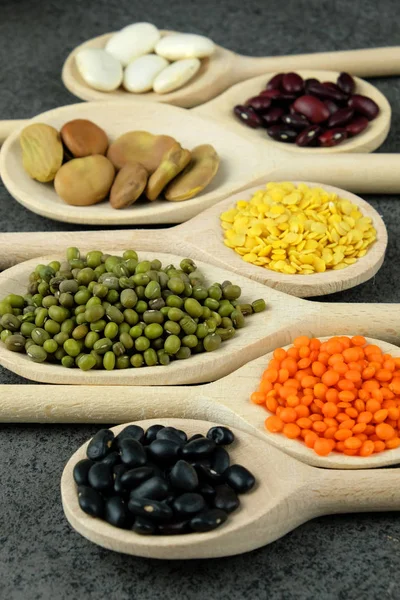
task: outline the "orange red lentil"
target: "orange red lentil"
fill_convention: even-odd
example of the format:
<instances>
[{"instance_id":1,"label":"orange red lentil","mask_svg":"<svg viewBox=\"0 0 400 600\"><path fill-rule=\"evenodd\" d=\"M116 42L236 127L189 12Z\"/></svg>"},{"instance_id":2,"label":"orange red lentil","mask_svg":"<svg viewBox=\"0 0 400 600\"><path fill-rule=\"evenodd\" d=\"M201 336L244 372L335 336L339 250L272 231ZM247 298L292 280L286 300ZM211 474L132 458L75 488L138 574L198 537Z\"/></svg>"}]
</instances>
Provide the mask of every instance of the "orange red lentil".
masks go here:
<instances>
[{"instance_id":1,"label":"orange red lentil","mask_svg":"<svg viewBox=\"0 0 400 600\"><path fill-rule=\"evenodd\" d=\"M265 407L272 415L265 419L265 428L272 433L280 433L291 439L297 439L322 457L334 452L364 457L400 446L400 359L384 353L377 345L369 344L363 336L337 336L323 342L316 338L298 336L288 350L277 348L262 377L258 390L251 395L251 401Z\"/></svg>"}]
</instances>

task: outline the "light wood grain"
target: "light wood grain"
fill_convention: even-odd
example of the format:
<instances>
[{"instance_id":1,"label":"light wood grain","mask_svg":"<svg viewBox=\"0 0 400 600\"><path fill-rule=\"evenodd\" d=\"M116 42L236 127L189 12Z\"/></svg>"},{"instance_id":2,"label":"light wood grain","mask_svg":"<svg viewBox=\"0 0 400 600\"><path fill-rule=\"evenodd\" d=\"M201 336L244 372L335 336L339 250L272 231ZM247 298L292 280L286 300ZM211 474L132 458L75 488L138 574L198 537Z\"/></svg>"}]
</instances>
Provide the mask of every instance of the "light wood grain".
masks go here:
<instances>
[{"instance_id":1,"label":"light wood grain","mask_svg":"<svg viewBox=\"0 0 400 600\"><path fill-rule=\"evenodd\" d=\"M0 401L0 422L81 423L113 424L147 418L186 418L212 420L254 435L304 463L318 467L338 469L361 469L387 466L400 463L400 449L389 450L369 457L348 456L340 453L333 453L325 457L320 456L297 440L291 440L282 435L271 433L264 428L264 421L271 413L250 401L250 396L257 388L263 372L272 356L272 352L249 362L229 375L209 384L198 386L149 386L116 388L111 386L102 387L100 392L95 386L84 385L79 387L31 385L17 386L2 386ZM367 337L369 342L378 344L384 351L396 357L400 356L400 348L379 339ZM340 335L342 330L336 329L329 335ZM324 340L329 338L319 335L320 339Z\"/></svg>"},{"instance_id":2,"label":"light wood grain","mask_svg":"<svg viewBox=\"0 0 400 600\"><path fill-rule=\"evenodd\" d=\"M377 231L377 240L365 256L346 269L337 271L331 270L321 274L305 275L286 275L247 263L232 250L223 244L223 233L220 223L220 214L235 205L236 200L249 199L260 186L242 191L217 204L180 226L165 230L139 230L75 232L20 233L0 234L0 270L19 263L26 259L50 253L56 246L60 249L72 246L79 247L83 252L98 247L109 247L115 252L133 246L140 251L169 251L213 264L249 278L286 293L301 297L315 296L333 293L358 285L374 276L383 262L387 244L387 231L379 214L367 203L359 197L340 189L324 185L324 189L337 194L357 204L365 215L371 218ZM318 184L306 182L313 187Z\"/></svg>"},{"instance_id":3,"label":"light wood grain","mask_svg":"<svg viewBox=\"0 0 400 600\"><path fill-rule=\"evenodd\" d=\"M90 119L107 131L111 140L125 132L136 129L170 135L178 139L182 145L190 149L200 144L212 143L221 158L221 165L216 177L204 191L194 198L183 202L169 202L161 199L151 203L140 201L123 210L114 210L107 201L88 207L79 207L68 205L59 198L52 183L45 184L32 180L23 168L19 137L21 128L16 130L8 137L1 150L0 157L0 170L4 185L17 201L33 212L52 219L73 223L110 226L117 225L184 222L233 193L255 184L276 179L303 179L342 187L351 191L389 193L400 192L400 180L397 175L400 161L399 155L393 154L366 155L362 154L352 154L351 163L346 155L338 154L305 156L297 155L263 142L252 140L228 126L169 105L144 104L137 105L134 112L130 103L119 103L117 111L113 102L82 103L58 108L37 116L31 121L46 123L60 129L65 122L77 118Z\"/></svg>"},{"instance_id":4,"label":"light wood grain","mask_svg":"<svg viewBox=\"0 0 400 600\"><path fill-rule=\"evenodd\" d=\"M64 469L61 481L61 493L64 511L69 522L76 531L91 541L113 551L159 559L181 559L210 558L235 555L255 549L272 542L311 518L325 514L352 512L399 510L399 471L386 469L348 472L317 469L305 465L247 433L233 429L236 436L236 442L229 448L232 460L250 468L257 480L257 486L248 493L240 496L241 507L231 515L226 523L216 530L207 533L172 536L141 536L133 532L116 528L103 521L89 516L80 509L73 474L73 466L86 455L87 443L74 453ZM184 429L189 435L199 432L205 434L209 428L217 423L188 419L161 419L163 424ZM160 422L160 419L141 421L137 423L145 428ZM112 428L116 434L125 426Z\"/></svg>"},{"instance_id":5,"label":"light wood grain","mask_svg":"<svg viewBox=\"0 0 400 600\"><path fill-rule=\"evenodd\" d=\"M89 87L81 77L76 67L75 56L83 48L104 48L112 33L108 33L87 41L75 48L66 59L62 71L62 79L64 84L72 94L84 100L111 100L118 101L126 99L133 103L144 99L148 102L168 103L187 108L199 105L215 97L234 84L262 74L279 70L320 69L329 69L349 72L353 74L366 77L396 75L400 75L400 47L376 48L357 50L271 57L259 57L241 56L217 45L214 55L208 59L202 60L202 66L198 74L190 82L180 89L168 94L156 94L152 92L138 95L127 92L122 87L113 92L100 92Z\"/></svg>"},{"instance_id":6,"label":"light wood grain","mask_svg":"<svg viewBox=\"0 0 400 600\"><path fill-rule=\"evenodd\" d=\"M335 304L310 302L287 295L236 274L234 280L242 289L242 302L250 302L258 298L264 298L267 303L267 311L249 316L244 328L237 331L236 335L217 351L195 355L188 361L174 361L167 367L154 366L145 368L110 371L92 371L84 372L77 369L67 369L57 365L44 363L38 364L33 362L25 355L12 352L0 344L0 364L20 375L32 380L48 383L91 385L175 385L189 383L200 383L223 377L249 361L290 342L292 338L301 333L317 335L330 335L335 331L366 334L388 341L397 340L400 329L400 313L396 304ZM38 263L37 258L20 264L0 274L0 298L12 293L25 294L29 275ZM197 261L209 284L231 278L229 271ZM173 263L177 264L181 257L170 254L146 252L147 259L159 258L163 264ZM47 263L54 259L62 259L61 255L52 255L39 258L41 263Z\"/></svg>"},{"instance_id":7,"label":"light wood grain","mask_svg":"<svg viewBox=\"0 0 400 600\"><path fill-rule=\"evenodd\" d=\"M340 153L371 152L378 148L384 141L389 133L391 121L391 107L385 96L374 86L368 82L356 77L356 92L369 97L375 101L380 109L377 118L371 121L363 133L355 137L345 140L337 146L326 148L299 147L295 144L285 144L274 140L267 135L264 128L252 129L241 123L233 113L233 107L238 104L244 104L247 99L258 94L265 88L266 84L277 72L264 74L235 85L216 98L192 110L197 114L212 119L228 126L230 130L234 130L249 139L261 141L265 144L270 144L277 152L284 146L285 151L297 153L303 157L312 156L318 154L330 155ZM340 72L310 70L300 70L299 73L304 79L316 78L322 81L331 81L335 83Z\"/></svg>"}]
</instances>

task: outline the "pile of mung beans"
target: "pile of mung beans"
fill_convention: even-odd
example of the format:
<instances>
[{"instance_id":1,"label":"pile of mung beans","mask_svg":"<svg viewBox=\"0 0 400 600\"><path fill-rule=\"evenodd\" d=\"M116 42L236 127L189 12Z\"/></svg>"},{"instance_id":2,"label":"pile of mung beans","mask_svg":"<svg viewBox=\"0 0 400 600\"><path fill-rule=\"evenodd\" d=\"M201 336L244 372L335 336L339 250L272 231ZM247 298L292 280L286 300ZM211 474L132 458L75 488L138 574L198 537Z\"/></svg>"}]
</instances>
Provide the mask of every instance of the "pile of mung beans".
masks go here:
<instances>
[{"instance_id":1,"label":"pile of mung beans","mask_svg":"<svg viewBox=\"0 0 400 600\"><path fill-rule=\"evenodd\" d=\"M251 304L240 303L241 288L228 281L207 285L203 275L190 258L183 258L178 268L171 264L163 267L160 260L140 260L135 250L126 250L121 257L94 250L82 257L78 248L68 248L65 262L53 261L47 265L39 264L31 274L26 296L11 294L0 302L0 339L10 351L26 353L33 361L56 363L68 368L78 367L82 370L101 369L111 370L146 366L167 365L173 360L186 359L195 354L217 350L223 342L234 336L237 330L245 325L245 316L265 310L266 305L263 299L256 300Z\"/></svg>"}]
</instances>

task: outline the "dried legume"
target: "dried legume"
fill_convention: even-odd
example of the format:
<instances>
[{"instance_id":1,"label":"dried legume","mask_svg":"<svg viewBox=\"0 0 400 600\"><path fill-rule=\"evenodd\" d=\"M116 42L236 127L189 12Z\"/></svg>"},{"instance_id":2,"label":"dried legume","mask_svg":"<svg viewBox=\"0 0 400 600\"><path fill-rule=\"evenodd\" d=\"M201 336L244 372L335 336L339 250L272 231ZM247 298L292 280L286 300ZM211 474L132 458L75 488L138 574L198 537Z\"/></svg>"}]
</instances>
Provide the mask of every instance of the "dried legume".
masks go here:
<instances>
[{"instance_id":1,"label":"dried legume","mask_svg":"<svg viewBox=\"0 0 400 600\"><path fill-rule=\"evenodd\" d=\"M365 255L376 239L376 231L370 218L363 215L360 209L349 201L321 188L311 188L302 183L297 186L291 182L277 183L271 182L266 185L266 190L258 190L249 201L239 200L235 207L221 214L221 224L224 231L224 244L228 247L234 249L246 262L285 274L306 274L321 273L331 269L336 270L344 269ZM253 303L253 310L257 311L258 304ZM246 314L242 307L241 313Z\"/></svg>"}]
</instances>

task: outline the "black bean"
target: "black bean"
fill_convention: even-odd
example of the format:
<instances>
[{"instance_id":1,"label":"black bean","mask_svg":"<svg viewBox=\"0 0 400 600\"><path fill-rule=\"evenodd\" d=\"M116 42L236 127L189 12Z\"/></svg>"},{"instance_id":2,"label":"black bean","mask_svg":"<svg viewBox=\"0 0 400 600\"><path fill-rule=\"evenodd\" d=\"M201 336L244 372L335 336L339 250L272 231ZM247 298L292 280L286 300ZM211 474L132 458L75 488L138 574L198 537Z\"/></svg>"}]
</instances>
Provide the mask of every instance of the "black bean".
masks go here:
<instances>
[{"instance_id":1,"label":"black bean","mask_svg":"<svg viewBox=\"0 0 400 600\"><path fill-rule=\"evenodd\" d=\"M207 438L212 440L218 445L224 446L233 443L234 439L234 434L229 428L221 426L217 426L209 429L207 434Z\"/></svg>"},{"instance_id":2,"label":"black bean","mask_svg":"<svg viewBox=\"0 0 400 600\"><path fill-rule=\"evenodd\" d=\"M150 444L148 448L149 454L152 459L156 464L165 465L171 465L175 463L178 457L181 447L179 443L169 440L160 440L156 439Z\"/></svg>"},{"instance_id":3,"label":"black bean","mask_svg":"<svg viewBox=\"0 0 400 600\"><path fill-rule=\"evenodd\" d=\"M173 513L171 508L165 503L155 500L138 497L131 497L128 504L128 507L132 514L139 516L144 516L153 521L168 521L172 519Z\"/></svg>"},{"instance_id":4,"label":"black bean","mask_svg":"<svg viewBox=\"0 0 400 600\"><path fill-rule=\"evenodd\" d=\"M165 427L156 434L156 439L165 439L169 440L174 441L182 445L187 442L187 438L186 433L180 430L170 427Z\"/></svg>"},{"instance_id":5,"label":"black bean","mask_svg":"<svg viewBox=\"0 0 400 600\"><path fill-rule=\"evenodd\" d=\"M169 475L169 479L171 484L175 489L187 491L192 491L196 489L199 483L198 476L196 471L194 467L187 462L183 460L178 460L172 469Z\"/></svg>"},{"instance_id":6,"label":"black bean","mask_svg":"<svg viewBox=\"0 0 400 600\"><path fill-rule=\"evenodd\" d=\"M187 519L182 521L162 524L158 525L157 529L157 533L161 535L176 535L188 533L190 532L189 522Z\"/></svg>"},{"instance_id":7,"label":"black bean","mask_svg":"<svg viewBox=\"0 0 400 600\"><path fill-rule=\"evenodd\" d=\"M213 502L216 509L217 508L223 510L228 513L232 512L238 508L240 504L240 500L235 492L230 486L226 485L221 485L216 487L216 494Z\"/></svg>"},{"instance_id":8,"label":"black bean","mask_svg":"<svg viewBox=\"0 0 400 600\"><path fill-rule=\"evenodd\" d=\"M104 502L102 497L100 493L93 489L89 487L85 486L78 486L78 500L80 508L86 513L94 517L102 517L104 513Z\"/></svg>"},{"instance_id":9,"label":"black bean","mask_svg":"<svg viewBox=\"0 0 400 600\"><path fill-rule=\"evenodd\" d=\"M196 465L195 467L199 478L201 482L206 482L212 484L210 485L215 485L224 482L224 475L205 465Z\"/></svg>"},{"instance_id":10,"label":"black bean","mask_svg":"<svg viewBox=\"0 0 400 600\"><path fill-rule=\"evenodd\" d=\"M130 490L134 488L142 483L147 480L155 474L154 468L150 467L146 465L146 466L136 468L127 470L122 474L121 478L121 482L124 488Z\"/></svg>"},{"instance_id":11,"label":"black bean","mask_svg":"<svg viewBox=\"0 0 400 600\"><path fill-rule=\"evenodd\" d=\"M89 459L84 459L75 464L73 471L73 478L77 485L83 485L88 486L88 474L91 467L95 463Z\"/></svg>"},{"instance_id":12,"label":"black bean","mask_svg":"<svg viewBox=\"0 0 400 600\"><path fill-rule=\"evenodd\" d=\"M150 535L156 532L156 525L149 519L145 517L141 516L137 516L132 527L132 530L139 534L144 535Z\"/></svg>"},{"instance_id":13,"label":"black bean","mask_svg":"<svg viewBox=\"0 0 400 600\"><path fill-rule=\"evenodd\" d=\"M225 480L235 491L239 493L243 493L248 491L254 487L255 483L255 478L252 473L243 466L238 464L234 464L225 471L224 476Z\"/></svg>"},{"instance_id":14,"label":"black bean","mask_svg":"<svg viewBox=\"0 0 400 600\"><path fill-rule=\"evenodd\" d=\"M150 427L149 427L145 433L144 439L143 443L147 445L154 441L156 439L157 433L163 429L165 427L162 425L156 424Z\"/></svg>"},{"instance_id":15,"label":"black bean","mask_svg":"<svg viewBox=\"0 0 400 600\"><path fill-rule=\"evenodd\" d=\"M107 429L100 429L91 440L87 448L87 457L92 460L100 460L104 458L110 451L114 438L114 434L111 430Z\"/></svg>"},{"instance_id":16,"label":"black bean","mask_svg":"<svg viewBox=\"0 0 400 600\"><path fill-rule=\"evenodd\" d=\"M139 497L157 500L164 500L168 496L170 489L169 485L165 479L158 476L155 476L145 481L131 491L131 497Z\"/></svg>"},{"instance_id":17,"label":"black bean","mask_svg":"<svg viewBox=\"0 0 400 600\"><path fill-rule=\"evenodd\" d=\"M130 521L130 515L126 504L123 499L119 496L114 496L107 499L105 503L105 520L112 525L121 528L125 528L129 525Z\"/></svg>"},{"instance_id":18,"label":"black bean","mask_svg":"<svg viewBox=\"0 0 400 600\"><path fill-rule=\"evenodd\" d=\"M198 514L190 520L190 525L191 529L197 532L207 532L215 529L221 525L227 520L228 516L225 512L219 509L214 508L206 510Z\"/></svg>"},{"instance_id":19,"label":"black bean","mask_svg":"<svg viewBox=\"0 0 400 600\"><path fill-rule=\"evenodd\" d=\"M216 492L215 488L209 483L205 482L199 485L198 491L204 498L207 502L211 502L214 499Z\"/></svg>"},{"instance_id":20,"label":"black bean","mask_svg":"<svg viewBox=\"0 0 400 600\"><path fill-rule=\"evenodd\" d=\"M119 452L115 451L113 451L106 455L104 459L103 458L101 462L104 464L107 464L111 466L116 466L114 465L120 464L121 460Z\"/></svg>"},{"instance_id":21,"label":"black bean","mask_svg":"<svg viewBox=\"0 0 400 600\"><path fill-rule=\"evenodd\" d=\"M196 439L205 438L203 437L206 437L201 434L196 434L192 435L189 439L188 437L187 443L188 443Z\"/></svg>"},{"instance_id":22,"label":"black bean","mask_svg":"<svg viewBox=\"0 0 400 600\"><path fill-rule=\"evenodd\" d=\"M120 494L121 494L125 493L126 489L122 482L122 477L127 470L126 466L122 464L118 464L113 467L114 489L115 493Z\"/></svg>"},{"instance_id":23,"label":"black bean","mask_svg":"<svg viewBox=\"0 0 400 600\"><path fill-rule=\"evenodd\" d=\"M189 458L196 458L201 457L208 456L215 450L216 446L215 442L207 438L199 438L190 442L189 442L183 447L182 452L182 456Z\"/></svg>"},{"instance_id":24,"label":"black bean","mask_svg":"<svg viewBox=\"0 0 400 600\"><path fill-rule=\"evenodd\" d=\"M230 465L230 457L228 453L225 449L221 447L217 447L211 457L211 469L216 472L222 474Z\"/></svg>"},{"instance_id":25,"label":"black bean","mask_svg":"<svg viewBox=\"0 0 400 600\"><path fill-rule=\"evenodd\" d=\"M180 516L187 517L191 517L205 509L206 505L204 498L200 494L196 493L185 493L175 498L172 507L174 512Z\"/></svg>"},{"instance_id":26,"label":"black bean","mask_svg":"<svg viewBox=\"0 0 400 600\"><path fill-rule=\"evenodd\" d=\"M114 442L114 446L119 448L120 441L124 439L130 438L134 439L139 442L142 443L144 439L144 429L137 425L129 425L123 429L116 437Z\"/></svg>"},{"instance_id":27,"label":"black bean","mask_svg":"<svg viewBox=\"0 0 400 600\"><path fill-rule=\"evenodd\" d=\"M95 463L90 469L88 475L88 480L91 487L96 490L101 491L107 491L112 489L114 484L113 472L113 468L109 465L102 463Z\"/></svg>"},{"instance_id":28,"label":"black bean","mask_svg":"<svg viewBox=\"0 0 400 600\"><path fill-rule=\"evenodd\" d=\"M136 440L132 438L127 437L119 442L119 446L121 457L122 463L131 468L143 466L146 464L146 454L145 450L141 444Z\"/></svg>"}]
</instances>

